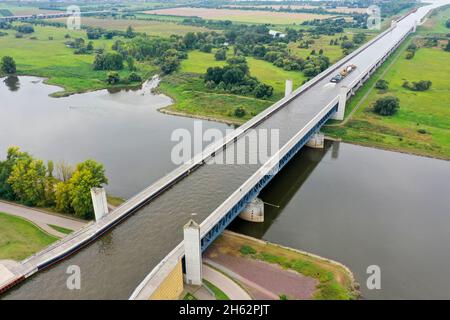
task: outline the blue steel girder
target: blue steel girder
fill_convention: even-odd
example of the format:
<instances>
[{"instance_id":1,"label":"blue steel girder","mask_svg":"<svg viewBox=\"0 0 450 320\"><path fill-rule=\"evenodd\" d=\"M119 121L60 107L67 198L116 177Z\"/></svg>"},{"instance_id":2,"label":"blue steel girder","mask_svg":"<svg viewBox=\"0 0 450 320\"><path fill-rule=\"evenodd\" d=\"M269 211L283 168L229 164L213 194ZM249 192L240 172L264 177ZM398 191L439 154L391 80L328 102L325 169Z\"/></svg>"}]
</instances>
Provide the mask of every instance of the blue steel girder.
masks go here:
<instances>
[{"instance_id":1,"label":"blue steel girder","mask_svg":"<svg viewBox=\"0 0 450 320\"><path fill-rule=\"evenodd\" d=\"M251 190L246 193L218 222L218 223L210 229L201 240L201 248L203 252L225 229L239 214L251 200L253 200L272 179L293 157L310 139L316 132L318 132L323 125L338 109L338 104L336 104L314 127L309 130L307 134L302 137L299 142L298 142L278 162L278 171L274 174L269 174L264 176L253 186Z\"/></svg>"}]
</instances>

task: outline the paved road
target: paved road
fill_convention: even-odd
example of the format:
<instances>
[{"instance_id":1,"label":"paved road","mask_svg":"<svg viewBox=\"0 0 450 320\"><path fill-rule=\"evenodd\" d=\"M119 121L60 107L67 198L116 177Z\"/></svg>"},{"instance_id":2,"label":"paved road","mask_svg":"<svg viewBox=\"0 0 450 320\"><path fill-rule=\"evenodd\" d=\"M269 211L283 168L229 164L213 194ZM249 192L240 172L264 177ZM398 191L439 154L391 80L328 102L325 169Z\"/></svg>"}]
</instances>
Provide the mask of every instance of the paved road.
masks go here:
<instances>
[{"instance_id":1,"label":"paved road","mask_svg":"<svg viewBox=\"0 0 450 320\"><path fill-rule=\"evenodd\" d=\"M0 211L5 213L21 217L31 221L47 232L58 237L64 237L66 234L61 233L49 226L49 224L58 226L75 231L83 227L87 223L80 221L63 217L62 216L45 213L41 211L10 203L6 202L0 201Z\"/></svg>"},{"instance_id":2,"label":"paved road","mask_svg":"<svg viewBox=\"0 0 450 320\"><path fill-rule=\"evenodd\" d=\"M232 300L252 300L249 294L236 283L228 277L216 270L205 264L203 264L203 279L207 280L213 284L221 290Z\"/></svg>"}]
</instances>

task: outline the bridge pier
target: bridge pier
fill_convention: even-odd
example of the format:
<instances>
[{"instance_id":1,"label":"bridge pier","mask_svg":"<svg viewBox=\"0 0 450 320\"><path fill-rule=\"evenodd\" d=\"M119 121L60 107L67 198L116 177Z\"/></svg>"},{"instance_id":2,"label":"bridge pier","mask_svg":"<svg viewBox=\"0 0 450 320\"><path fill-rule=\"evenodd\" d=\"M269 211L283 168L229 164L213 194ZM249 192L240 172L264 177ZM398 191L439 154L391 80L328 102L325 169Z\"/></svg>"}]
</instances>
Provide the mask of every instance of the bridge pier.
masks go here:
<instances>
[{"instance_id":1,"label":"bridge pier","mask_svg":"<svg viewBox=\"0 0 450 320\"><path fill-rule=\"evenodd\" d=\"M293 90L293 80L286 80L285 85L285 97L289 96L289 94L290 96Z\"/></svg>"},{"instance_id":2,"label":"bridge pier","mask_svg":"<svg viewBox=\"0 0 450 320\"><path fill-rule=\"evenodd\" d=\"M338 109L336 113L332 116L332 119L337 120L344 120L345 109L346 105L347 97L349 90L349 88L345 86L342 86L340 90L339 98Z\"/></svg>"},{"instance_id":3,"label":"bridge pier","mask_svg":"<svg viewBox=\"0 0 450 320\"><path fill-rule=\"evenodd\" d=\"M321 149L324 148L324 134L317 132L312 137L306 144L306 146L313 148L317 148Z\"/></svg>"},{"instance_id":4,"label":"bridge pier","mask_svg":"<svg viewBox=\"0 0 450 320\"><path fill-rule=\"evenodd\" d=\"M412 31L413 33L416 32L417 27L418 23L417 19L416 21L415 19L414 24Z\"/></svg>"},{"instance_id":5,"label":"bridge pier","mask_svg":"<svg viewBox=\"0 0 450 320\"><path fill-rule=\"evenodd\" d=\"M201 248L200 227L195 221L191 220L183 227L184 235L185 266L186 267L185 280L186 283L192 285L202 285L202 255Z\"/></svg>"},{"instance_id":6,"label":"bridge pier","mask_svg":"<svg viewBox=\"0 0 450 320\"><path fill-rule=\"evenodd\" d=\"M393 20L391 22L391 28L393 28L397 26L397 21Z\"/></svg>"},{"instance_id":7,"label":"bridge pier","mask_svg":"<svg viewBox=\"0 0 450 320\"><path fill-rule=\"evenodd\" d=\"M91 195L94 209L95 217L96 221L98 221L102 218L107 214L109 213L106 195L106 192L104 188L92 188L91 191Z\"/></svg>"},{"instance_id":8,"label":"bridge pier","mask_svg":"<svg viewBox=\"0 0 450 320\"><path fill-rule=\"evenodd\" d=\"M256 197L249 203L248 204L240 214L239 217L244 220L251 222L264 222L264 203L261 199Z\"/></svg>"}]
</instances>

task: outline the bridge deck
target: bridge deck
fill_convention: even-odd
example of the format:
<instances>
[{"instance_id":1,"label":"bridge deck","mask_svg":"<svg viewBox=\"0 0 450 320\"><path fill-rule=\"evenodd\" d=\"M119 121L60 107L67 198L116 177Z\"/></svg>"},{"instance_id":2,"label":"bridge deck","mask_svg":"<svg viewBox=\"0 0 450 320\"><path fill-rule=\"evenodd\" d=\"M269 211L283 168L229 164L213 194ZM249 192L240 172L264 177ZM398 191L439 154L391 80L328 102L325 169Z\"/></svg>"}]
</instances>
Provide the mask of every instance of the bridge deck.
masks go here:
<instances>
[{"instance_id":1,"label":"bridge deck","mask_svg":"<svg viewBox=\"0 0 450 320\"><path fill-rule=\"evenodd\" d=\"M8 293L4 298L27 299L127 299L141 281L182 239L182 227L194 212L198 215L194 218L199 222L205 219L238 188L259 169L260 165L209 164L201 167L186 177L104 236L75 255L52 268L37 274ZM329 80L335 74L331 74L303 93L256 127L280 129L280 146L284 145L326 106L339 95L339 86L329 84ZM414 21L425 14L429 10L421 9L416 13L402 20L394 30L353 58L349 62L357 65L358 69L347 77L341 84L347 85L357 78L358 74L377 59L383 56L387 49L395 45L411 28ZM66 288L67 268L71 265L80 265L82 276L81 290L70 291Z\"/></svg>"}]
</instances>

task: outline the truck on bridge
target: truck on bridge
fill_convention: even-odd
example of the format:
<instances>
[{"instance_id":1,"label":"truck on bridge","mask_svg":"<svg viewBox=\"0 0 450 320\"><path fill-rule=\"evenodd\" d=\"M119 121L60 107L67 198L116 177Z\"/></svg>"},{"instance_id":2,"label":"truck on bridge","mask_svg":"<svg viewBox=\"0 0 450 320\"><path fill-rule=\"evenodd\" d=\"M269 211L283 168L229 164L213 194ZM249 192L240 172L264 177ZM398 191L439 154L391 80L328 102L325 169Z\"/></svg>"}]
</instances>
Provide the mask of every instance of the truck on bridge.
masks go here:
<instances>
[{"instance_id":1,"label":"truck on bridge","mask_svg":"<svg viewBox=\"0 0 450 320\"><path fill-rule=\"evenodd\" d=\"M334 83L338 83L343 80L346 76L352 72L357 68L356 65L352 64L345 67L345 68L340 71L340 73L336 74L330 81Z\"/></svg>"}]
</instances>

